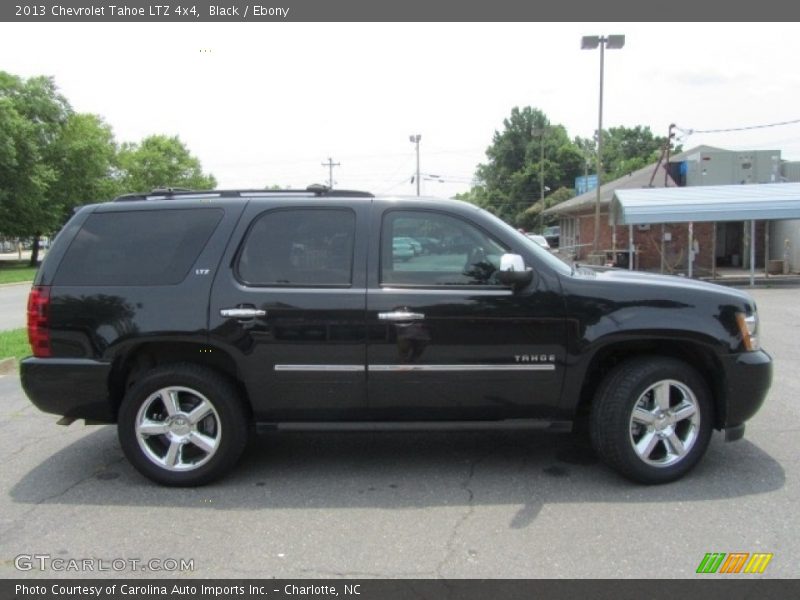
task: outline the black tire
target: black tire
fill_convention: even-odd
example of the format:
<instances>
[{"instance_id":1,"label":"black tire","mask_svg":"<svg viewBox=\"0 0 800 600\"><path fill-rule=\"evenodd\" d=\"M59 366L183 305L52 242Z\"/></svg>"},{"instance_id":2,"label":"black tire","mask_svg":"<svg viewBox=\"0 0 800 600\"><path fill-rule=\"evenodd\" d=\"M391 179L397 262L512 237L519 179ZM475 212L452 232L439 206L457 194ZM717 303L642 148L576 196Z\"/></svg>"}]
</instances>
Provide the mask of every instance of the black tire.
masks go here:
<instances>
[{"instance_id":1,"label":"black tire","mask_svg":"<svg viewBox=\"0 0 800 600\"><path fill-rule=\"evenodd\" d=\"M679 360L663 357L643 357L624 362L612 371L600 385L593 402L590 423L590 433L593 447L603 461L629 479L646 484L660 484L677 480L691 470L703 456L709 444L713 426L713 406L706 382L691 366Z\"/></svg>"},{"instance_id":2,"label":"black tire","mask_svg":"<svg viewBox=\"0 0 800 600\"><path fill-rule=\"evenodd\" d=\"M118 436L126 457L140 473L160 484L170 486L193 486L204 485L228 473L239 460L249 437L249 420L247 411L234 385L223 375L204 367L187 363L159 366L140 378L127 392L120 408L118 420Z\"/></svg>"}]
</instances>

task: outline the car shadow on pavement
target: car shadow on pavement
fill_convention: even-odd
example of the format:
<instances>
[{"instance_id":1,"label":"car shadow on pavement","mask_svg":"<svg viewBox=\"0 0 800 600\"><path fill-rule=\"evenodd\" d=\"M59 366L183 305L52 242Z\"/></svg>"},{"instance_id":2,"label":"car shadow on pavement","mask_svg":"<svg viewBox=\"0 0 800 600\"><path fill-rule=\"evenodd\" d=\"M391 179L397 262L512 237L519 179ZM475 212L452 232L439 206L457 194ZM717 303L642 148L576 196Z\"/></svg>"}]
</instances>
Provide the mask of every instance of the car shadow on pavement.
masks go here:
<instances>
[{"instance_id":1,"label":"car shadow on pavement","mask_svg":"<svg viewBox=\"0 0 800 600\"><path fill-rule=\"evenodd\" d=\"M385 509L469 505L519 505L509 527L522 529L532 523L546 503L612 503L685 502L735 498L766 493L784 487L785 471L774 458L746 439L730 445L723 442L721 434L715 434L705 457L690 475L675 483L658 486L643 486L627 481L597 461L586 440L575 435L534 433L521 431L422 433L287 433L262 436L252 441L241 463L229 476L209 486L185 489L160 487L139 475L123 457L113 426L99 428L60 450L22 476L10 490L11 497L18 503L45 504L199 507L215 510L287 508L374 508Z\"/></svg>"}]
</instances>

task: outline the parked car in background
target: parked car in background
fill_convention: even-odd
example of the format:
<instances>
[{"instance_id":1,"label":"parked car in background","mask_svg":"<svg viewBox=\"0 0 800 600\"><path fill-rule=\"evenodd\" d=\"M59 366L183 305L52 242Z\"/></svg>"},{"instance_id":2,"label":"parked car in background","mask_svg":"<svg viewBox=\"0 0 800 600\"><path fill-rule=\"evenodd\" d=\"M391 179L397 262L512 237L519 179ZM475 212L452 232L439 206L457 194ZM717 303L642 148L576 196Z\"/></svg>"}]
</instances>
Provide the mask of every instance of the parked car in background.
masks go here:
<instances>
[{"instance_id":1,"label":"parked car in background","mask_svg":"<svg viewBox=\"0 0 800 600\"><path fill-rule=\"evenodd\" d=\"M543 235L528 233L524 235L540 246L544 248L549 250L550 246L547 240Z\"/></svg>"},{"instance_id":2,"label":"parked car in background","mask_svg":"<svg viewBox=\"0 0 800 600\"><path fill-rule=\"evenodd\" d=\"M420 242L413 238L409 237L398 237L393 239L398 242L404 243L411 247L412 251L415 256L421 255L423 252L423 246Z\"/></svg>"},{"instance_id":3,"label":"parked car in background","mask_svg":"<svg viewBox=\"0 0 800 600\"><path fill-rule=\"evenodd\" d=\"M559 248L560 236L560 226L549 226L544 229L543 234L548 243L551 248Z\"/></svg>"},{"instance_id":4,"label":"parked car in background","mask_svg":"<svg viewBox=\"0 0 800 600\"><path fill-rule=\"evenodd\" d=\"M403 261L407 261L416 256L416 254L412 246L408 243L404 241L401 241L401 238L394 238L392 246L393 254L393 258Z\"/></svg>"},{"instance_id":5,"label":"parked car in background","mask_svg":"<svg viewBox=\"0 0 800 600\"><path fill-rule=\"evenodd\" d=\"M442 244L440 240L432 237L417 237L416 240L422 245L423 253L428 254L435 254L441 252L442 248Z\"/></svg>"}]
</instances>

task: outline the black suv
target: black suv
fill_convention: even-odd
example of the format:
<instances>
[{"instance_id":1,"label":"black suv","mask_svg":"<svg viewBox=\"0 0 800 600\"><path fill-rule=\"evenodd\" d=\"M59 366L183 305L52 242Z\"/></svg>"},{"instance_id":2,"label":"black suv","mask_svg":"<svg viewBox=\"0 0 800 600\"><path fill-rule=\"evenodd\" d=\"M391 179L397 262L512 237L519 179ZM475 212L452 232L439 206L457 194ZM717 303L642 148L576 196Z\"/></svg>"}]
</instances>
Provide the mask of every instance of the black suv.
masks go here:
<instances>
[{"instance_id":1,"label":"black suv","mask_svg":"<svg viewBox=\"0 0 800 600\"><path fill-rule=\"evenodd\" d=\"M249 191L167 192L130 196L80 209L59 234L37 274L28 304L28 329L34 356L21 361L21 378L26 393L41 410L64 416L60 422L117 423L121 446L132 464L147 477L168 486L204 484L228 472L238 460L252 429L376 430L511 427L568 431L585 422L598 455L625 476L644 483L668 482L682 476L702 458L713 429L725 429L727 440L742 438L745 422L760 408L771 381L771 358L758 347L756 306L744 292L684 279L614 270L603 272L570 267L491 214L463 201L376 197L365 193L311 188L307 191ZM423 252L408 253L409 240L418 240Z\"/></svg>"}]
</instances>

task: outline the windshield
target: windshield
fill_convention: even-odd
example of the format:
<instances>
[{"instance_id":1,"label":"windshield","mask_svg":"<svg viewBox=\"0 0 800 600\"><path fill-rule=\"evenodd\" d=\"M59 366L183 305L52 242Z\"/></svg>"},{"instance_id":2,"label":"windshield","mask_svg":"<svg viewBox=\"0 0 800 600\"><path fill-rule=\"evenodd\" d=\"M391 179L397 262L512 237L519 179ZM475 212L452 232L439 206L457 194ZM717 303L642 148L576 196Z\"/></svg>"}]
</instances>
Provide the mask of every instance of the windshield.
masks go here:
<instances>
[{"instance_id":1,"label":"windshield","mask_svg":"<svg viewBox=\"0 0 800 600\"><path fill-rule=\"evenodd\" d=\"M524 246L532 251L536 256L554 270L563 275L571 275L573 271L572 267L568 265L555 256L549 251L538 244L520 232L495 215L484 209L479 209L502 227L517 240L521 242Z\"/></svg>"}]
</instances>

